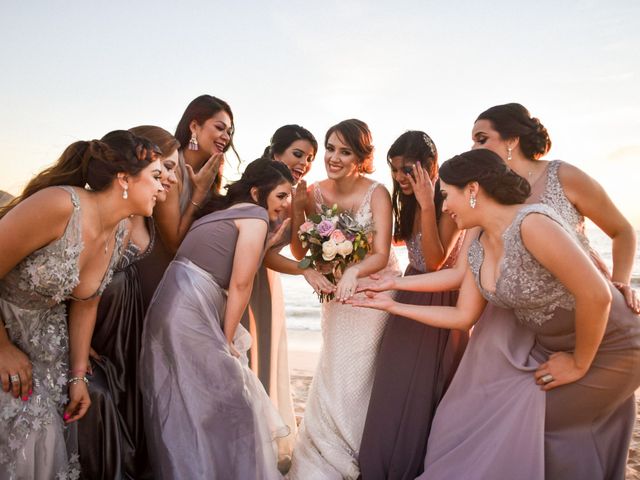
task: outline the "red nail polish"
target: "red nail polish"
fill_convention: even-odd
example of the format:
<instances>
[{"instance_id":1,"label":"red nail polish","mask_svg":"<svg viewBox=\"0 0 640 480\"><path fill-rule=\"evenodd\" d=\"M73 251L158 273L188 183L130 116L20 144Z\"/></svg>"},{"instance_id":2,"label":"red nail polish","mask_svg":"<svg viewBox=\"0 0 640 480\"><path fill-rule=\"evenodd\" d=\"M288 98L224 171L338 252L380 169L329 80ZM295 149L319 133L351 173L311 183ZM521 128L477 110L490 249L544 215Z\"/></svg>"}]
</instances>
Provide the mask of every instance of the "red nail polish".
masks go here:
<instances>
[{"instance_id":1,"label":"red nail polish","mask_svg":"<svg viewBox=\"0 0 640 480\"><path fill-rule=\"evenodd\" d=\"M68 413L64 413L63 418L64 420L68 420L70 416Z\"/></svg>"},{"instance_id":2,"label":"red nail polish","mask_svg":"<svg viewBox=\"0 0 640 480\"><path fill-rule=\"evenodd\" d=\"M28 400L28 396L23 396L22 399L23 401L27 401Z\"/></svg>"},{"instance_id":3,"label":"red nail polish","mask_svg":"<svg viewBox=\"0 0 640 480\"><path fill-rule=\"evenodd\" d=\"M32 394L32 389L30 389L28 393L29 396L33 395Z\"/></svg>"}]
</instances>

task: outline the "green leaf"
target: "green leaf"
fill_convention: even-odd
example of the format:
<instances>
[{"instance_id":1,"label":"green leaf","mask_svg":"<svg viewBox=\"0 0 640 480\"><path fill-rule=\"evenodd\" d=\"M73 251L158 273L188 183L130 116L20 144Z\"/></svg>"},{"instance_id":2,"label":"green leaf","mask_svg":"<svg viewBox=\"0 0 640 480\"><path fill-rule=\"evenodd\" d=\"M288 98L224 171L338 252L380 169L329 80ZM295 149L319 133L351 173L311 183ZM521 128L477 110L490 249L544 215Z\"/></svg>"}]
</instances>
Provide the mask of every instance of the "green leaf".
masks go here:
<instances>
[{"instance_id":1,"label":"green leaf","mask_svg":"<svg viewBox=\"0 0 640 480\"><path fill-rule=\"evenodd\" d=\"M317 214L313 214L308 217L308 220L312 221L313 223L318 224L322 221L322 219L321 215Z\"/></svg>"},{"instance_id":2,"label":"green leaf","mask_svg":"<svg viewBox=\"0 0 640 480\"><path fill-rule=\"evenodd\" d=\"M356 251L356 255L361 259L366 255L367 251L365 248L358 248Z\"/></svg>"}]
</instances>

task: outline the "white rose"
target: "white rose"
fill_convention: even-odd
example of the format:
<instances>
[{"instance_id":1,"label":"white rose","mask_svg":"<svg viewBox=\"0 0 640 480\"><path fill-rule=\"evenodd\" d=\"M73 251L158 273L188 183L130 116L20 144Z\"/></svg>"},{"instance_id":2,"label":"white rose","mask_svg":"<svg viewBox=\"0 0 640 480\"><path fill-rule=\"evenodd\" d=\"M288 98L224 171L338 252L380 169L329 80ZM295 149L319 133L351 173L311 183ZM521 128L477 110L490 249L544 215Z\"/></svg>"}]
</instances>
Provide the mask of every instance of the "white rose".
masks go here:
<instances>
[{"instance_id":1,"label":"white rose","mask_svg":"<svg viewBox=\"0 0 640 480\"><path fill-rule=\"evenodd\" d=\"M352 242L346 240L337 245L337 253L343 257L344 258L349 255L353 252L353 246Z\"/></svg>"},{"instance_id":2,"label":"white rose","mask_svg":"<svg viewBox=\"0 0 640 480\"><path fill-rule=\"evenodd\" d=\"M325 261L330 261L334 259L337 253L338 249L338 245L332 240L326 240L322 245L322 256Z\"/></svg>"}]
</instances>

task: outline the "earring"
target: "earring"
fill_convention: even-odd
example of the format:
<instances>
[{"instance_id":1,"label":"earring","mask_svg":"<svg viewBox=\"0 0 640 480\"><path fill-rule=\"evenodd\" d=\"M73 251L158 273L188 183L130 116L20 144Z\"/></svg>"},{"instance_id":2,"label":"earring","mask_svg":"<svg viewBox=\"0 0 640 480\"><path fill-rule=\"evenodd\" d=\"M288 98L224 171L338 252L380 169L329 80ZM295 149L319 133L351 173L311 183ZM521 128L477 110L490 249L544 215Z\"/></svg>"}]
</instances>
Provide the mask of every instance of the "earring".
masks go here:
<instances>
[{"instance_id":1,"label":"earring","mask_svg":"<svg viewBox=\"0 0 640 480\"><path fill-rule=\"evenodd\" d=\"M199 145L197 139L196 133L192 131L192 135L189 142L188 147L189 150L195 151L199 150Z\"/></svg>"},{"instance_id":2,"label":"earring","mask_svg":"<svg viewBox=\"0 0 640 480\"><path fill-rule=\"evenodd\" d=\"M507 162L510 162L512 159L512 148L510 147L508 147L507 152Z\"/></svg>"},{"instance_id":3,"label":"earring","mask_svg":"<svg viewBox=\"0 0 640 480\"><path fill-rule=\"evenodd\" d=\"M471 194L469 201L470 206L472 209L476 208L477 202L475 194Z\"/></svg>"},{"instance_id":4,"label":"earring","mask_svg":"<svg viewBox=\"0 0 640 480\"><path fill-rule=\"evenodd\" d=\"M128 189L126 186L123 190L122 197L125 201L126 200L128 199Z\"/></svg>"}]
</instances>

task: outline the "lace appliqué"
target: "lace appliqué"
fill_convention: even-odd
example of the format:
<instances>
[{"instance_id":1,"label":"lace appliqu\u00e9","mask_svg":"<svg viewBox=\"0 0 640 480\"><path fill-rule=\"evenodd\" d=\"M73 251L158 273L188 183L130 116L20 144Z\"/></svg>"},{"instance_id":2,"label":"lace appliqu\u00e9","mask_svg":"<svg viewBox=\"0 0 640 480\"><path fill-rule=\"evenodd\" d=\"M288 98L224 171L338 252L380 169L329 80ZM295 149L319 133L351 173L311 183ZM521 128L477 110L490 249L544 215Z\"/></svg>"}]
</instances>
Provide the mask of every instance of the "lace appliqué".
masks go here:
<instances>
[{"instance_id":1,"label":"lace appliqu\u00e9","mask_svg":"<svg viewBox=\"0 0 640 480\"><path fill-rule=\"evenodd\" d=\"M469 249L468 256L469 264L479 289L487 300L503 308L513 309L518 320L524 324L531 323L541 325L550 320L557 308L575 310L575 299L561 283L529 253L523 244L520 231L521 223L528 214L541 213L556 221L571 234L574 233L550 207L540 204L532 204L524 207L519 211L511 225L503 232L503 241L504 255L499 265L499 271L495 294L483 288L480 279L480 269L484 260L484 252L479 239L474 240Z\"/></svg>"}]
</instances>

